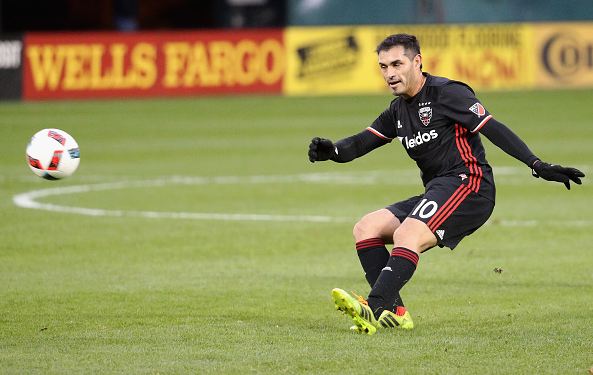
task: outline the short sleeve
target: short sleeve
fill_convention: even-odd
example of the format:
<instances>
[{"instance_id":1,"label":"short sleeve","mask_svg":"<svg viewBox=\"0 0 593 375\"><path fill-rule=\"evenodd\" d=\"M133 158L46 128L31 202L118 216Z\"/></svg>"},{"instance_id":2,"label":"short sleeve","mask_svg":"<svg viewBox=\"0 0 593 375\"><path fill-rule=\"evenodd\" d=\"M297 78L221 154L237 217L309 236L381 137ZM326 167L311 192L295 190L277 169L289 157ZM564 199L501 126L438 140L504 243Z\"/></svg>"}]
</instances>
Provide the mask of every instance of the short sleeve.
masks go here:
<instances>
[{"instance_id":1,"label":"short sleeve","mask_svg":"<svg viewBox=\"0 0 593 375\"><path fill-rule=\"evenodd\" d=\"M396 136L395 118L394 109L395 107L392 102L389 108L383 111L371 125L366 129L378 137L390 143Z\"/></svg>"},{"instance_id":2,"label":"short sleeve","mask_svg":"<svg viewBox=\"0 0 593 375\"><path fill-rule=\"evenodd\" d=\"M439 100L443 107L444 115L464 127L473 133L478 132L493 116L488 112L469 87L463 84L456 82L452 82L442 87Z\"/></svg>"}]
</instances>

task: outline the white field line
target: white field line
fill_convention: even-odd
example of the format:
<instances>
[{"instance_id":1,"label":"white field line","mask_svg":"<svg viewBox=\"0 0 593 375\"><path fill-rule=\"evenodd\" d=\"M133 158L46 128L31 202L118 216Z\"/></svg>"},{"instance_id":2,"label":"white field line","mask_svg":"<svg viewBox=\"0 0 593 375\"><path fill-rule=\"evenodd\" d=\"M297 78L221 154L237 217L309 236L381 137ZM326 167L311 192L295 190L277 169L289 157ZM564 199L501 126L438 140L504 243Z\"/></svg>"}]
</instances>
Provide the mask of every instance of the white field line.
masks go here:
<instances>
[{"instance_id":1,"label":"white field line","mask_svg":"<svg viewBox=\"0 0 593 375\"><path fill-rule=\"evenodd\" d=\"M13 202L17 207L89 216L136 217L155 219L182 219L205 220L234 221L261 221L284 222L352 222L352 218L326 216L322 215L287 215L265 214L213 213L189 212L132 211L77 207L38 202L37 199L58 195L78 194L82 193L130 188L139 188L158 187L170 185L205 185L228 184L255 184L307 182L328 182L355 183L358 177L350 175L337 176L336 180L323 174L310 174L308 175L267 176L229 176L206 178L208 177L183 177L177 176L152 180L112 182L108 183L79 185L35 190L13 196ZM363 178L362 181L370 182L368 178ZM371 176L372 181L376 179Z\"/></svg>"},{"instance_id":2,"label":"white field line","mask_svg":"<svg viewBox=\"0 0 593 375\"><path fill-rule=\"evenodd\" d=\"M357 218L320 215L294 215L182 212L139 211L129 210L115 210L67 206L41 202L37 199L59 195L78 194L97 191L102 191L132 188L149 188L173 185L206 185L292 183L358 184L362 185L382 183L392 184L413 185L419 184L417 170L401 170L394 173L382 171L370 171L362 173L319 173L290 175L197 177L177 176L148 180L124 181L78 185L34 190L15 195L12 200L17 207L88 216L127 217L135 217L151 219L175 219L198 220L233 221L301 222L334 223L344 222L353 223ZM487 225L496 225L518 227L531 227L546 224L536 220L497 220L495 224L488 221ZM549 222L550 225L585 227L592 226L592 222L587 220L572 220L568 221ZM497 175L514 175L524 171L514 166L496 170Z\"/></svg>"}]
</instances>

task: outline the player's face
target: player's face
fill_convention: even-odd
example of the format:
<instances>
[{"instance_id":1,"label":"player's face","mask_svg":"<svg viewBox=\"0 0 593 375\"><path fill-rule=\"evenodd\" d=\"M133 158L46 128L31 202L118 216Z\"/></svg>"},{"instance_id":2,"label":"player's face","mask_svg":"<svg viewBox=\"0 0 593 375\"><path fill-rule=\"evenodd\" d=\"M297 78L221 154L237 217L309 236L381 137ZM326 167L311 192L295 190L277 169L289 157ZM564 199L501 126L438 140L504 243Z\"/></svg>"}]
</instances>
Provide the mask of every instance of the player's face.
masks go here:
<instances>
[{"instance_id":1,"label":"player's face","mask_svg":"<svg viewBox=\"0 0 593 375\"><path fill-rule=\"evenodd\" d=\"M384 79L392 91L393 95L398 96L402 96L405 98L414 96L421 88L423 77L420 67L421 63L421 55L418 54L411 59L402 46L395 46L388 50L379 52L378 57L379 65Z\"/></svg>"}]
</instances>

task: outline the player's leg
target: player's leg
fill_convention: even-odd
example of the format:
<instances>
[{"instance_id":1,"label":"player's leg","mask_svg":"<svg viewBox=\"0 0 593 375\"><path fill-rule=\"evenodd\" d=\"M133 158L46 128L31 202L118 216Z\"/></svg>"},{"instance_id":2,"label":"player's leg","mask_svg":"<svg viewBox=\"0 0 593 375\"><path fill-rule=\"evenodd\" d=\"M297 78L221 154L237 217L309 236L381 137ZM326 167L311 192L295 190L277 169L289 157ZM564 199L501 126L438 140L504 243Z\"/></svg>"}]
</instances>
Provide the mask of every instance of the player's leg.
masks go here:
<instances>
[{"instance_id":1,"label":"player's leg","mask_svg":"<svg viewBox=\"0 0 593 375\"><path fill-rule=\"evenodd\" d=\"M394 233L394 246L389 259L369 294L368 302L377 319L384 310L393 311L398 307L399 292L410 279L415 272L420 253L436 245L438 241L433 231L427 224L431 217L437 213L439 207L449 207L446 203L452 201L459 202L459 190L467 189L462 180L456 177L443 177L434 180L428 185L425 194L419 199L415 201L415 205L409 212L408 216L397 229ZM447 213L455 209L451 205L451 209L447 208Z\"/></svg>"},{"instance_id":2,"label":"player's leg","mask_svg":"<svg viewBox=\"0 0 593 375\"><path fill-rule=\"evenodd\" d=\"M353 229L353 235L356 242L358 242L373 238L378 238L387 243L392 243L393 238L393 234L400 224L399 220L392 212L385 208L383 208L367 214L360 219L355 225Z\"/></svg>"},{"instance_id":3,"label":"player's leg","mask_svg":"<svg viewBox=\"0 0 593 375\"><path fill-rule=\"evenodd\" d=\"M413 328L413 322L410 314L405 307L399 292L414 274L421 252L436 245L437 239L423 221L407 217L394 233L394 247L386 265L381 272L368 297L368 304L380 324L385 327L398 327L409 329Z\"/></svg>"},{"instance_id":4,"label":"player's leg","mask_svg":"<svg viewBox=\"0 0 593 375\"><path fill-rule=\"evenodd\" d=\"M404 201L398 202L384 209L375 211L364 216L355 226L353 232L356 242L357 252L365 273L367 280L372 287L390 257L389 253L385 247L385 243L393 243L393 234L422 196L416 196ZM399 326L403 328L412 328L413 324L408 312L404 321L402 316L382 316L383 321L377 321L371 311L366 300L360 296L353 297L343 290L336 288L331 292L337 309L351 316L355 325L350 328L357 332L372 334L380 324L386 327L392 327ZM399 311L405 311L401 297L397 294Z\"/></svg>"},{"instance_id":5,"label":"player's leg","mask_svg":"<svg viewBox=\"0 0 593 375\"><path fill-rule=\"evenodd\" d=\"M366 279L371 287L375 284L377 278L383 268L386 264L389 258L389 253L384 245L393 243L393 235L395 231L412 210L415 206L422 196L415 196L406 200L395 203L385 208L370 213L366 215L354 226L353 233L356 244L357 253L365 274Z\"/></svg>"},{"instance_id":6,"label":"player's leg","mask_svg":"<svg viewBox=\"0 0 593 375\"><path fill-rule=\"evenodd\" d=\"M380 209L364 216L361 220L357 222L353 229L353 234L356 244L357 254L365 274L365 278L372 288L376 280L389 258L389 253L384 244L393 242L393 234L400 224L399 220L393 213L386 209Z\"/></svg>"},{"instance_id":7,"label":"player's leg","mask_svg":"<svg viewBox=\"0 0 593 375\"><path fill-rule=\"evenodd\" d=\"M383 311L392 311L397 304L400 289L410 280L416 269L420 253L437 245L449 247L453 249L463 237L470 234L486 222L494 207L493 199L488 199L477 194L469 188L466 184L455 177L443 177L435 181L427 190L424 196L394 233L394 247L386 266L379 276L368 298L368 303L376 318L382 323L380 318Z\"/></svg>"},{"instance_id":8,"label":"player's leg","mask_svg":"<svg viewBox=\"0 0 593 375\"><path fill-rule=\"evenodd\" d=\"M410 250L418 255L428 249L434 247L437 243L437 239L435 235L424 222L409 216L404 221L393 234L393 240L394 248L404 248Z\"/></svg>"}]
</instances>

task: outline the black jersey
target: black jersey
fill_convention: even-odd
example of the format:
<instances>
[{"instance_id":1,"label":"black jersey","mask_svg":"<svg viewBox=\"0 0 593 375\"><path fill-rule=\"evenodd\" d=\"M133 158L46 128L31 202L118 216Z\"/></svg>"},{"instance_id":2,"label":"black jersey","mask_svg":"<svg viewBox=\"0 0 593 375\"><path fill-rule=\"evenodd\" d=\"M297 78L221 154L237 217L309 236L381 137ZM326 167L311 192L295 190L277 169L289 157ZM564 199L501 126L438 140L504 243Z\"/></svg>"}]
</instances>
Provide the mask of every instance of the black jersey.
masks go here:
<instances>
[{"instance_id":1,"label":"black jersey","mask_svg":"<svg viewBox=\"0 0 593 375\"><path fill-rule=\"evenodd\" d=\"M412 98L406 100L400 97L393 100L390 106L366 129L387 142L397 138L402 144L410 157L414 159L421 171L421 176L425 187L434 177L449 176L456 176L467 182L468 186L471 190L492 200L495 192L492 170L485 157L485 151L478 132L492 117L476 97L472 89L464 83L423 73L427 79L420 92Z\"/></svg>"}]
</instances>

